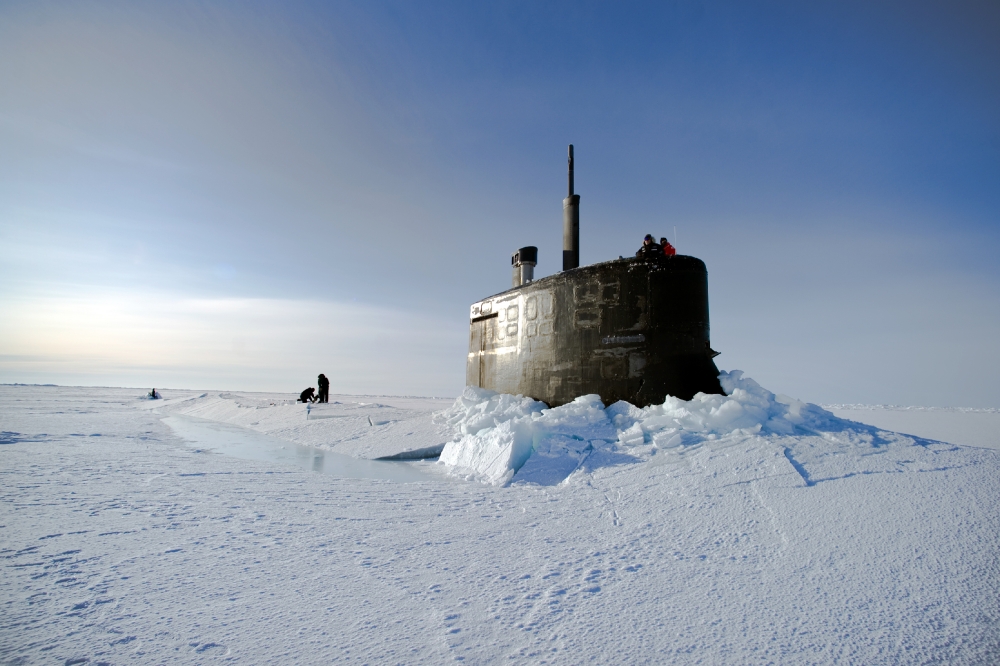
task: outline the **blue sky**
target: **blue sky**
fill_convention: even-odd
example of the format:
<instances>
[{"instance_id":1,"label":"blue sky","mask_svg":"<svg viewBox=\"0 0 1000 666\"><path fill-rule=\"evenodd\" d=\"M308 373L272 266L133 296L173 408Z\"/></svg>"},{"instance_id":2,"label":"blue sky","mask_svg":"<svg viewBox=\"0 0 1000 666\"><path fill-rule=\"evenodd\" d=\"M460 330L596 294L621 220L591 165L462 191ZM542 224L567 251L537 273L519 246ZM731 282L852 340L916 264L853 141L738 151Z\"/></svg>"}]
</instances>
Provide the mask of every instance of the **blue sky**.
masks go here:
<instances>
[{"instance_id":1,"label":"blue sky","mask_svg":"<svg viewBox=\"0 0 1000 666\"><path fill-rule=\"evenodd\" d=\"M810 401L1000 407L1000 262L995 258L1000 234L1000 9L989 3L293 3L4 3L0 8L0 305L0 381L300 391L322 370L341 392L456 395L463 386L468 304L509 285L509 254L522 245L538 245L540 276L559 270L566 144L576 144L576 189L581 195L581 260L589 264L634 252L643 234L677 235L679 251L705 259L709 269L713 342L722 369L741 369L770 389Z\"/></svg>"}]
</instances>

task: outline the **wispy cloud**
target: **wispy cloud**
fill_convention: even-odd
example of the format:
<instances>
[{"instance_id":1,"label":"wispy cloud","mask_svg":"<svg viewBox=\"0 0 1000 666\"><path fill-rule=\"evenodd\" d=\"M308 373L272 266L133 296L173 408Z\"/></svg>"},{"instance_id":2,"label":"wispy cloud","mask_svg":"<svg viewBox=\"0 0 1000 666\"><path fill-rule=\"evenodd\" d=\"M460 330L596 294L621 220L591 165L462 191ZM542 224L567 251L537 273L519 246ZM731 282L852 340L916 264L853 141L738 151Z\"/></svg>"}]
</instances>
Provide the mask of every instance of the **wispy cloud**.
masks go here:
<instances>
[{"instance_id":1,"label":"wispy cloud","mask_svg":"<svg viewBox=\"0 0 1000 666\"><path fill-rule=\"evenodd\" d=\"M68 375L90 384L166 385L195 387L208 380L211 387L290 391L306 387L320 371L330 376L335 391L456 395L464 383L464 332L460 321L445 323L417 312L346 303L305 300L246 298L189 298L167 293L118 291L37 295L31 298L6 298L2 304L5 315L0 326L0 375L7 381L51 381Z\"/></svg>"}]
</instances>

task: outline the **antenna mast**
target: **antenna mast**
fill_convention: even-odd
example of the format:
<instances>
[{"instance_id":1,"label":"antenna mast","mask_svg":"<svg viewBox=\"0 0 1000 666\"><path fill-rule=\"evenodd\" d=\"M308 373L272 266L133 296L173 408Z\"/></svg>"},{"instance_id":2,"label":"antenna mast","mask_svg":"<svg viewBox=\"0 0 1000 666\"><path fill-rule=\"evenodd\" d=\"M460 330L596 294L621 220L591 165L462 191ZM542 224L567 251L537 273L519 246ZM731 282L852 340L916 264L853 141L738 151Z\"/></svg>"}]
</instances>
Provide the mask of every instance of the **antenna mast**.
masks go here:
<instances>
[{"instance_id":1,"label":"antenna mast","mask_svg":"<svg viewBox=\"0 0 1000 666\"><path fill-rule=\"evenodd\" d=\"M571 143L568 148L568 197L563 201L564 215L563 261L563 271L579 267L579 206L580 196L574 193L574 160L573 147Z\"/></svg>"}]
</instances>

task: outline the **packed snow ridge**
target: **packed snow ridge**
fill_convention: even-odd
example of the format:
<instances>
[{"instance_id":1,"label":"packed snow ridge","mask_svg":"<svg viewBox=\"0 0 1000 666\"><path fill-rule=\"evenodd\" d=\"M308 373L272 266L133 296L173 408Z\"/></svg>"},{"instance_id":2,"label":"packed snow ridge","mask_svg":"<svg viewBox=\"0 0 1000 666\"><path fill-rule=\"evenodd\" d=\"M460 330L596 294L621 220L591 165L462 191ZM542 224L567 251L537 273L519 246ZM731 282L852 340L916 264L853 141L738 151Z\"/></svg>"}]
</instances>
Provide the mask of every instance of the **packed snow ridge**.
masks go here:
<instances>
[{"instance_id":1,"label":"packed snow ridge","mask_svg":"<svg viewBox=\"0 0 1000 666\"><path fill-rule=\"evenodd\" d=\"M544 402L468 386L451 408L435 414L435 422L457 429L455 440L445 445L439 461L466 475L494 485L529 482L547 486L566 480L575 473L596 466L644 461L655 455L682 455L706 441L761 435L817 435L834 432L853 432L855 440L869 446L884 444L887 433L837 417L818 406L772 393L738 370L720 373L720 382L728 395L697 394L690 402L668 396L664 404L639 408L622 400L606 408L598 395L582 395L569 404L550 409Z\"/></svg>"}]
</instances>

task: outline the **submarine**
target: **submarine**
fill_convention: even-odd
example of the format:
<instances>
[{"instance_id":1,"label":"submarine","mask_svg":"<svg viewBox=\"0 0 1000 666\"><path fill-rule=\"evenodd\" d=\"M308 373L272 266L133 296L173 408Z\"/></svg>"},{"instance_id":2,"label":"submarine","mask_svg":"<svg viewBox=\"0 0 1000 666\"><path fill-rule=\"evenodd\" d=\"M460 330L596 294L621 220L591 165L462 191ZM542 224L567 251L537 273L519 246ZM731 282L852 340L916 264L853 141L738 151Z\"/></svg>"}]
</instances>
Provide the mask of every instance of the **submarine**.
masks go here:
<instances>
[{"instance_id":1,"label":"submarine","mask_svg":"<svg viewBox=\"0 0 1000 666\"><path fill-rule=\"evenodd\" d=\"M535 280L538 247L524 246L512 254L512 288L471 304L466 384L503 393L523 395L556 407L585 394L598 394L607 406L621 399L640 407L663 403L668 395L688 401L698 393L723 394L710 337L707 270L703 260L690 256L678 255L655 259L625 258L579 267L579 195L574 192L574 160L572 144L568 149L568 196L563 201L563 271Z\"/></svg>"}]
</instances>

